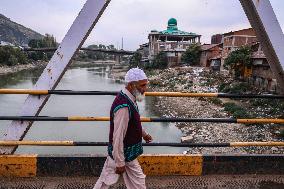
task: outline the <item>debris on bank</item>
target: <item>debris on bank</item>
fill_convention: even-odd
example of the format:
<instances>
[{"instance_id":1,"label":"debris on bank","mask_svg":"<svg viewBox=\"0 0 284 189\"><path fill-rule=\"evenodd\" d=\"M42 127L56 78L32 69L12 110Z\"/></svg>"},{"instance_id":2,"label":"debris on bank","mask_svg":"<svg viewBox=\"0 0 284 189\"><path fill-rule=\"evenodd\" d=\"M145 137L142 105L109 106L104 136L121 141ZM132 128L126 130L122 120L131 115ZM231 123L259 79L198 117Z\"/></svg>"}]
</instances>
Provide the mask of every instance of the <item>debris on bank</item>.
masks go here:
<instances>
[{"instance_id":1,"label":"debris on bank","mask_svg":"<svg viewBox=\"0 0 284 189\"><path fill-rule=\"evenodd\" d=\"M272 124L256 124L250 125L231 123L176 123L176 125L182 132L184 136L181 138L181 142L206 143L240 142L265 141L284 141L284 139L276 135L279 130L280 126ZM282 116L280 106L278 114L269 114L270 110L263 110L263 107L252 106L249 100L206 98L195 98L157 97L155 108L161 116L168 117L195 118L225 118L234 117L232 113L225 111L224 104L229 103L233 103L245 109L249 110L250 115L257 117L268 118L272 116ZM220 84L228 86L235 82L228 72L212 72L206 68L194 67L178 67L161 70L152 70L148 72L150 83L150 87L152 91L165 91L188 92L219 92ZM284 153L284 147L245 147L229 148L190 148L187 153L200 153L204 154L221 153L248 153L252 154L257 153ZM239 116L244 114L235 114Z\"/></svg>"}]
</instances>

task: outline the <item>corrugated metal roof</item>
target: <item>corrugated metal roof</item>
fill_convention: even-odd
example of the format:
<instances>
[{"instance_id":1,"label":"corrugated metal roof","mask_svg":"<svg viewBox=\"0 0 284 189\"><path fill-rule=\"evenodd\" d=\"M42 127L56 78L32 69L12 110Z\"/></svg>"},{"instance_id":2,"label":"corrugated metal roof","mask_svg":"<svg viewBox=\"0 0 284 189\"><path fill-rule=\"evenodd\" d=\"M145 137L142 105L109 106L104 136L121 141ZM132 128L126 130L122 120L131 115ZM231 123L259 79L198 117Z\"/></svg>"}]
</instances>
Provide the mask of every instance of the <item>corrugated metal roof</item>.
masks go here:
<instances>
[{"instance_id":1,"label":"corrugated metal roof","mask_svg":"<svg viewBox=\"0 0 284 189\"><path fill-rule=\"evenodd\" d=\"M205 44L201 45L201 51L205 51L210 49L214 47L220 45L218 44Z\"/></svg>"}]
</instances>

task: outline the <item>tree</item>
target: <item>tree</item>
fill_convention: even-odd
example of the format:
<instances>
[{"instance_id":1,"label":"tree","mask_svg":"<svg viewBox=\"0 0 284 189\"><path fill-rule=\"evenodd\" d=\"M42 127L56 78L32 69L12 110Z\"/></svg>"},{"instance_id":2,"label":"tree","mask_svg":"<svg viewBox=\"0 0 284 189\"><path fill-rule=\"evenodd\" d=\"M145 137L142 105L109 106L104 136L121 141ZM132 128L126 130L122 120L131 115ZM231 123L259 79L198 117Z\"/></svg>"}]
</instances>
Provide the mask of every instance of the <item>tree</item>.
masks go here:
<instances>
[{"instance_id":1,"label":"tree","mask_svg":"<svg viewBox=\"0 0 284 189\"><path fill-rule=\"evenodd\" d=\"M96 60L105 60L106 58L106 54L102 52L87 51L86 54L87 52L87 56L89 59ZM97 45L96 44L88 46L89 49L106 49L106 46L101 44Z\"/></svg>"},{"instance_id":2,"label":"tree","mask_svg":"<svg viewBox=\"0 0 284 189\"><path fill-rule=\"evenodd\" d=\"M18 62L18 61L17 57L13 54L12 53L7 61L7 65L9 66L13 66L17 64Z\"/></svg>"},{"instance_id":3,"label":"tree","mask_svg":"<svg viewBox=\"0 0 284 189\"><path fill-rule=\"evenodd\" d=\"M109 50L113 50L117 49L113 46L115 45L110 44L112 45L108 45L107 48Z\"/></svg>"},{"instance_id":4,"label":"tree","mask_svg":"<svg viewBox=\"0 0 284 189\"><path fill-rule=\"evenodd\" d=\"M31 39L28 44L30 48L54 48L58 46L58 44L54 36L49 34L45 34L45 36L41 39ZM32 52L30 53L29 54L29 58L35 60L44 60L46 61L52 57L53 53L54 52Z\"/></svg>"},{"instance_id":5,"label":"tree","mask_svg":"<svg viewBox=\"0 0 284 189\"><path fill-rule=\"evenodd\" d=\"M96 60L112 60L116 57L114 55L103 52L86 51L86 57L87 59ZM109 45L107 46L102 44L96 45L98 44L92 44L94 45L90 45L86 48L90 49L94 49L111 50L115 50L117 49L113 46L115 45Z\"/></svg>"},{"instance_id":6,"label":"tree","mask_svg":"<svg viewBox=\"0 0 284 189\"><path fill-rule=\"evenodd\" d=\"M28 62L28 60L26 54L24 53L18 48L13 47L9 46L2 46L4 47L0 47L0 66L1 64L4 65L13 66L17 64L27 64Z\"/></svg>"},{"instance_id":7,"label":"tree","mask_svg":"<svg viewBox=\"0 0 284 189\"><path fill-rule=\"evenodd\" d=\"M193 44L189 46L183 54L181 58L181 61L186 64L191 65L198 65L200 61L200 56L201 52L200 45L196 44Z\"/></svg>"},{"instance_id":8,"label":"tree","mask_svg":"<svg viewBox=\"0 0 284 189\"><path fill-rule=\"evenodd\" d=\"M251 54L251 48L246 46L244 46L230 53L228 57L225 60L224 66L229 67L227 66L234 67L241 64L241 65L250 66L252 65Z\"/></svg>"},{"instance_id":9,"label":"tree","mask_svg":"<svg viewBox=\"0 0 284 189\"><path fill-rule=\"evenodd\" d=\"M158 53L155 57L153 63L151 67L153 68L160 69L164 69L168 67L168 61L167 56L165 52L162 51Z\"/></svg>"},{"instance_id":10,"label":"tree","mask_svg":"<svg viewBox=\"0 0 284 189\"><path fill-rule=\"evenodd\" d=\"M200 57L201 51L200 45L196 44L193 44L189 46L183 54L181 58L181 61L189 65L198 65L200 61Z\"/></svg>"},{"instance_id":11,"label":"tree","mask_svg":"<svg viewBox=\"0 0 284 189\"><path fill-rule=\"evenodd\" d=\"M142 58L142 56L139 52L135 52L135 54L130 58L129 65L130 68L135 68L139 66Z\"/></svg>"},{"instance_id":12,"label":"tree","mask_svg":"<svg viewBox=\"0 0 284 189\"><path fill-rule=\"evenodd\" d=\"M103 60L113 60L115 59L115 55L104 52L96 51L87 50L89 51L80 51L76 54L75 59L80 61ZM116 48L112 44L107 46L102 44L93 44L86 47L89 49L95 49L110 50L116 50Z\"/></svg>"},{"instance_id":13,"label":"tree","mask_svg":"<svg viewBox=\"0 0 284 189\"><path fill-rule=\"evenodd\" d=\"M57 47L58 45L54 36L49 34L45 34L45 36L41 39L31 39L28 44L30 46L28 47L35 48L48 48Z\"/></svg>"},{"instance_id":14,"label":"tree","mask_svg":"<svg viewBox=\"0 0 284 189\"><path fill-rule=\"evenodd\" d=\"M251 54L252 52L250 47L244 46L230 53L228 57L225 60L224 67L226 68L230 68L234 70L236 78L238 78L243 75L244 69L246 67L250 67L252 64Z\"/></svg>"},{"instance_id":15,"label":"tree","mask_svg":"<svg viewBox=\"0 0 284 189\"><path fill-rule=\"evenodd\" d=\"M28 59L27 54L22 52L19 48L14 48L15 56L16 54L17 62L20 64L27 64L29 62Z\"/></svg>"}]
</instances>

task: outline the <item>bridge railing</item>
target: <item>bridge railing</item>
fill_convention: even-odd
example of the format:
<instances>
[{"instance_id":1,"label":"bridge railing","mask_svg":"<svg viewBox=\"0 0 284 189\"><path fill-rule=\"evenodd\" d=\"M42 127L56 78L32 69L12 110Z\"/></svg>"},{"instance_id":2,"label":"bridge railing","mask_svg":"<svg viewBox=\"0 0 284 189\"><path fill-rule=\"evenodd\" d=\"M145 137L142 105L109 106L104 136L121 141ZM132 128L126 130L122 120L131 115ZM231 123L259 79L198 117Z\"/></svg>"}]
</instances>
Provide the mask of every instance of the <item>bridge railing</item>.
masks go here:
<instances>
[{"instance_id":1,"label":"bridge railing","mask_svg":"<svg viewBox=\"0 0 284 189\"><path fill-rule=\"evenodd\" d=\"M226 123L232 123L255 124L265 123L284 124L284 119L259 118L249 119L227 118L193 118L159 117L141 117L141 122L203 122ZM196 93L174 92L145 92L145 96L155 96L178 97L205 97L228 98L257 98L280 99L284 99L284 95L272 95L250 94L237 94L215 93ZM143 143L144 146L160 146L183 147L236 147L259 146L284 146L284 142L231 142L229 143ZM119 91L83 91L61 90L40 90L18 89L0 89L0 94L19 94L42 95L116 95ZM16 146L21 145L44 146L107 146L108 142L95 142L73 141L26 141L28 140L20 141L14 141L4 140L0 142L0 146ZM38 116L0 116L0 120L27 121L109 121L110 117L88 117L78 116L60 117Z\"/></svg>"},{"instance_id":2,"label":"bridge railing","mask_svg":"<svg viewBox=\"0 0 284 189\"><path fill-rule=\"evenodd\" d=\"M144 95L147 96L154 96L175 97L206 97L227 98L257 98L276 99L284 99L284 95L259 94L242 94L220 93L201 93L179 92L145 92ZM41 95L50 95L48 94L57 95L113 95L113 96L118 94L118 91L85 91L63 90L42 90L22 89L0 89L0 94L20 94Z\"/></svg>"}]
</instances>

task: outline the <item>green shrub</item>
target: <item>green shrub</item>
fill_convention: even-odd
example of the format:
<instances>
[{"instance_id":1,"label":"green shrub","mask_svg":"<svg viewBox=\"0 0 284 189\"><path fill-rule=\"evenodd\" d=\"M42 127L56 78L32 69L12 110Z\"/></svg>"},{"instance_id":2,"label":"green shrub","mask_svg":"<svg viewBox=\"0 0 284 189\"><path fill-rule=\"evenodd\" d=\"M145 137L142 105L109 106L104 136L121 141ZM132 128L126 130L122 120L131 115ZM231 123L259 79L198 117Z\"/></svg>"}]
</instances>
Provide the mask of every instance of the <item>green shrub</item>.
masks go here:
<instances>
[{"instance_id":1,"label":"green shrub","mask_svg":"<svg viewBox=\"0 0 284 189\"><path fill-rule=\"evenodd\" d=\"M147 76L153 76L157 74L158 73L154 70L145 70Z\"/></svg>"},{"instance_id":2,"label":"green shrub","mask_svg":"<svg viewBox=\"0 0 284 189\"><path fill-rule=\"evenodd\" d=\"M4 65L13 66L17 64L24 64L28 63L28 60L26 54L24 53L19 49L14 47L8 46L4 46L0 47L0 65Z\"/></svg>"},{"instance_id":3,"label":"green shrub","mask_svg":"<svg viewBox=\"0 0 284 189\"><path fill-rule=\"evenodd\" d=\"M224 106L224 110L228 112L235 118L248 118L252 117L245 109L240 106L239 106L234 103L225 103Z\"/></svg>"},{"instance_id":4,"label":"green shrub","mask_svg":"<svg viewBox=\"0 0 284 189\"><path fill-rule=\"evenodd\" d=\"M211 78L207 78L206 80L206 84L205 82L206 86L214 85L212 84L214 84L214 80Z\"/></svg>"},{"instance_id":5,"label":"green shrub","mask_svg":"<svg viewBox=\"0 0 284 189\"><path fill-rule=\"evenodd\" d=\"M279 136L283 138L284 138L284 129L282 129L281 131L280 129L280 133Z\"/></svg>"},{"instance_id":6,"label":"green shrub","mask_svg":"<svg viewBox=\"0 0 284 189\"><path fill-rule=\"evenodd\" d=\"M217 105L221 105L222 104L222 100L218 99L220 98L213 97L215 98L210 98L208 99L209 101L210 102Z\"/></svg>"},{"instance_id":7,"label":"green shrub","mask_svg":"<svg viewBox=\"0 0 284 189\"><path fill-rule=\"evenodd\" d=\"M15 55L11 54L8 60L7 61L7 65L9 66L13 66L17 64L18 62L18 60Z\"/></svg>"},{"instance_id":8,"label":"green shrub","mask_svg":"<svg viewBox=\"0 0 284 189\"><path fill-rule=\"evenodd\" d=\"M248 83L244 82L240 82L242 83L231 84L231 85L223 83L219 86L218 90L221 92L225 93L240 94L246 93L250 91L251 91L251 87Z\"/></svg>"},{"instance_id":9,"label":"green shrub","mask_svg":"<svg viewBox=\"0 0 284 189\"><path fill-rule=\"evenodd\" d=\"M20 49L16 48L15 51L17 60L19 64L28 64L29 62L26 54L21 51Z\"/></svg>"},{"instance_id":10,"label":"green shrub","mask_svg":"<svg viewBox=\"0 0 284 189\"><path fill-rule=\"evenodd\" d=\"M268 114L273 115L277 115L284 118L284 104L283 100L279 99L254 99L250 100L251 105L255 107L259 107L264 108L266 109Z\"/></svg>"},{"instance_id":11,"label":"green shrub","mask_svg":"<svg viewBox=\"0 0 284 189\"><path fill-rule=\"evenodd\" d=\"M232 93L241 94L247 92L248 92L250 87L248 83L239 83L235 85L231 88L230 92Z\"/></svg>"},{"instance_id":12,"label":"green shrub","mask_svg":"<svg viewBox=\"0 0 284 189\"><path fill-rule=\"evenodd\" d=\"M225 87L229 84L223 83L221 83L218 87L218 91L223 92L224 92Z\"/></svg>"}]
</instances>

